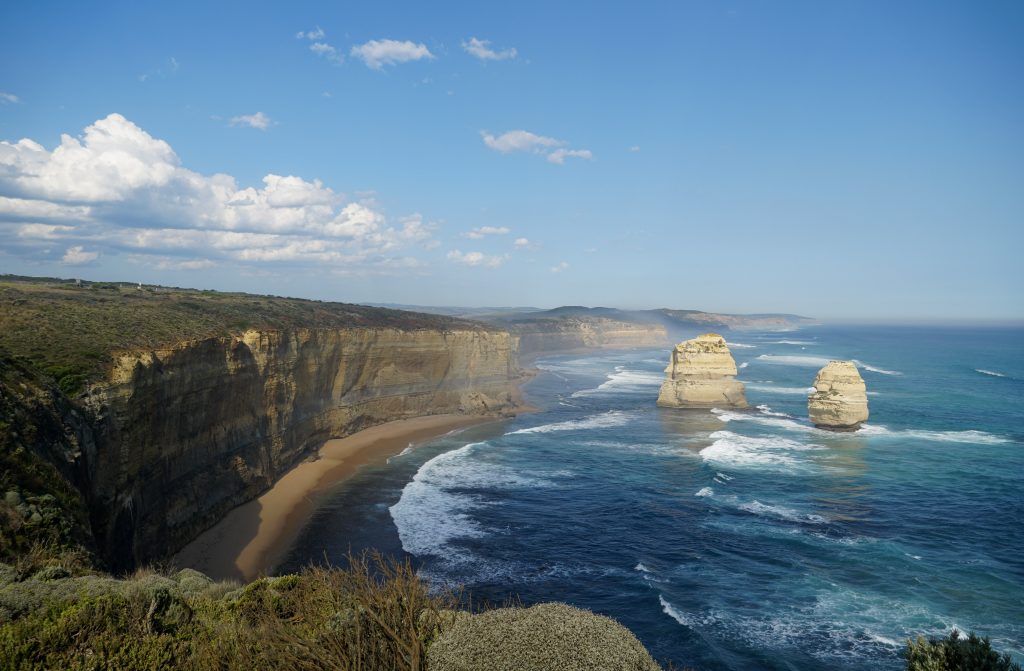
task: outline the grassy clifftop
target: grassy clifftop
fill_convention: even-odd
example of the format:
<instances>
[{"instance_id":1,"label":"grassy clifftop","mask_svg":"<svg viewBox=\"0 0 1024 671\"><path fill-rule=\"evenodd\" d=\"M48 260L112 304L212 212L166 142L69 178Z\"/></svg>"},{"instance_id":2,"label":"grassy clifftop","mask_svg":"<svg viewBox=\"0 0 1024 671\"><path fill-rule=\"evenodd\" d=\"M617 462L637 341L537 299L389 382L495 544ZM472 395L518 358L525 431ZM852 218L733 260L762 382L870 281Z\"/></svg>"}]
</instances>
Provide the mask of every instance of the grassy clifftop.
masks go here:
<instances>
[{"instance_id":1,"label":"grassy clifftop","mask_svg":"<svg viewBox=\"0 0 1024 671\"><path fill-rule=\"evenodd\" d=\"M65 392L75 394L86 381L101 375L113 351L162 346L184 341L237 334L249 329L278 330L297 328L388 327L404 329L488 329L484 325L451 317L348 304L256 295L115 283L81 282L47 278L0 276L0 347L53 377Z\"/></svg>"}]
</instances>

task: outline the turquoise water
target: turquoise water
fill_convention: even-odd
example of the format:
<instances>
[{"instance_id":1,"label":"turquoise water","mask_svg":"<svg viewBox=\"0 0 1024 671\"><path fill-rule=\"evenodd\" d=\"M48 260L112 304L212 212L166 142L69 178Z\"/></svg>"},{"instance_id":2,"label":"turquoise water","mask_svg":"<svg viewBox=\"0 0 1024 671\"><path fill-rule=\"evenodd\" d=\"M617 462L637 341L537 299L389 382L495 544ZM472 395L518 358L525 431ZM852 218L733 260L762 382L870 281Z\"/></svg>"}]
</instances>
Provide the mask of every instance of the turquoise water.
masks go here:
<instances>
[{"instance_id":1,"label":"turquoise water","mask_svg":"<svg viewBox=\"0 0 1024 671\"><path fill-rule=\"evenodd\" d=\"M476 597L500 602L513 593L526 602L562 600L614 617L633 630L658 659L701 669L900 669L903 641L914 634L940 635L955 627L991 636L996 647L1024 660L1024 331L1011 329L969 330L929 328L815 327L792 332L728 334L753 411L658 410L654 405L667 357L667 350L624 351L543 359L527 394L543 411L500 424L470 429L396 456L385 466L366 469L337 488L298 541L285 569L325 558L340 562L348 548L372 547L413 556L422 574L434 583L465 584ZM870 422L857 434L818 431L806 422L806 389L829 358L857 359L869 390Z\"/></svg>"}]
</instances>

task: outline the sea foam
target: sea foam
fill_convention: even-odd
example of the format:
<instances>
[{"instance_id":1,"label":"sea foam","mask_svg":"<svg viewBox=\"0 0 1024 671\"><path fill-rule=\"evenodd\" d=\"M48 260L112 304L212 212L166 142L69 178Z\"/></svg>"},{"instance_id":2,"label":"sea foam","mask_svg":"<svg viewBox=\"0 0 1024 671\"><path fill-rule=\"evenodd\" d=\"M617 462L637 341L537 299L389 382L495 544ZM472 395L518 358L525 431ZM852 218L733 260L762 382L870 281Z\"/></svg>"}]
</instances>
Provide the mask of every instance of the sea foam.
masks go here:
<instances>
[{"instance_id":1,"label":"sea foam","mask_svg":"<svg viewBox=\"0 0 1024 671\"><path fill-rule=\"evenodd\" d=\"M805 460L797 457L802 451L821 449L820 446L805 444L779 437L753 437L745 436L728 431L716 431L709 436L714 440L713 444L699 451L701 458L712 464L743 468L759 468L784 472L792 472L805 470L811 465Z\"/></svg>"},{"instance_id":2,"label":"sea foam","mask_svg":"<svg viewBox=\"0 0 1024 671\"><path fill-rule=\"evenodd\" d=\"M577 431L622 426L630 421L631 415L621 411L611 410L604 413L580 419L543 425L512 431L506 435L515 435L541 433L548 433L562 431Z\"/></svg>"},{"instance_id":3,"label":"sea foam","mask_svg":"<svg viewBox=\"0 0 1024 671\"><path fill-rule=\"evenodd\" d=\"M1007 375L1002 373L985 369L973 369L978 373L990 376L1003 378L1008 377Z\"/></svg>"},{"instance_id":4,"label":"sea foam","mask_svg":"<svg viewBox=\"0 0 1024 671\"><path fill-rule=\"evenodd\" d=\"M645 371L638 371L626 370L624 366L617 366L614 372L607 375L608 380L595 388L575 392L571 396L575 398L610 393L648 393L650 387L660 385L665 380L664 375Z\"/></svg>"},{"instance_id":5,"label":"sea foam","mask_svg":"<svg viewBox=\"0 0 1024 671\"><path fill-rule=\"evenodd\" d=\"M794 395L801 395L806 396L815 392L815 387L779 387L767 385L749 384L745 384L746 389L768 393Z\"/></svg>"}]
</instances>

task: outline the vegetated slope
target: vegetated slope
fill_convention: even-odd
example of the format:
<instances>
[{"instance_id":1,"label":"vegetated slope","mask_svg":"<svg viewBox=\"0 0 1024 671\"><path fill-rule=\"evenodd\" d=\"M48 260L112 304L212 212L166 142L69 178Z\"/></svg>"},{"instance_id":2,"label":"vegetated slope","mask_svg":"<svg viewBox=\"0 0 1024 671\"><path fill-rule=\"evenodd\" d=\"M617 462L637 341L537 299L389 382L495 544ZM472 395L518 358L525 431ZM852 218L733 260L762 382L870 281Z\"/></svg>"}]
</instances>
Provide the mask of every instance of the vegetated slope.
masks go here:
<instances>
[{"instance_id":1,"label":"vegetated slope","mask_svg":"<svg viewBox=\"0 0 1024 671\"><path fill-rule=\"evenodd\" d=\"M0 276L0 346L55 378L66 392L75 394L85 381L101 376L110 362L110 352L163 346L180 342L238 334L250 329L265 331L370 326L408 330L452 328L486 330L493 327L452 317L349 304L236 293L219 292L115 283L82 282L80 286L73 280L8 276Z\"/></svg>"},{"instance_id":2,"label":"vegetated slope","mask_svg":"<svg viewBox=\"0 0 1024 671\"><path fill-rule=\"evenodd\" d=\"M52 554L83 553L89 562L95 549L86 503L75 484L85 479L78 459L82 450L91 447L80 443L80 436L88 436L84 419L62 393L43 376L0 350L0 562L17 562L33 554L46 553Z\"/></svg>"}]
</instances>

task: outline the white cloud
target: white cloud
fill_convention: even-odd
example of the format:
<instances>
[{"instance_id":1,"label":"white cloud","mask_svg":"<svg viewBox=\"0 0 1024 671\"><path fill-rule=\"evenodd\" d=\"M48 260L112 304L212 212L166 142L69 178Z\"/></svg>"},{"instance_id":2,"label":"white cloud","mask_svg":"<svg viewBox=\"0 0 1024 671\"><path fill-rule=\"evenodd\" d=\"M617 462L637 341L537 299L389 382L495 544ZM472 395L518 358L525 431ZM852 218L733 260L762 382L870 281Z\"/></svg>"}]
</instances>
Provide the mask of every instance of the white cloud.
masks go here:
<instances>
[{"instance_id":1,"label":"white cloud","mask_svg":"<svg viewBox=\"0 0 1024 671\"><path fill-rule=\"evenodd\" d=\"M632 152L638 152L641 150L640 146L636 145L632 145L634 146L629 147L629 151Z\"/></svg>"},{"instance_id":2,"label":"white cloud","mask_svg":"<svg viewBox=\"0 0 1024 671\"><path fill-rule=\"evenodd\" d=\"M490 148L502 153L508 153L522 151L531 151L536 152L541 151L545 148L561 145L565 143L554 138L542 136L523 130L512 130L504 133L499 136L495 136L482 130L481 135L485 144Z\"/></svg>"},{"instance_id":3,"label":"white cloud","mask_svg":"<svg viewBox=\"0 0 1024 671\"><path fill-rule=\"evenodd\" d=\"M6 92L0 92L0 104L16 104L21 102L20 98L16 95Z\"/></svg>"},{"instance_id":4,"label":"white cloud","mask_svg":"<svg viewBox=\"0 0 1024 671\"><path fill-rule=\"evenodd\" d=\"M506 235L510 233L510 229L503 227L484 226L482 227L475 228L468 232L462 234L462 237L473 239L481 239L488 235Z\"/></svg>"},{"instance_id":5,"label":"white cloud","mask_svg":"<svg viewBox=\"0 0 1024 671\"><path fill-rule=\"evenodd\" d=\"M555 273L559 273L564 271L569 268L569 264L565 261L561 261L561 262L550 268L550 272Z\"/></svg>"},{"instance_id":6,"label":"white cloud","mask_svg":"<svg viewBox=\"0 0 1024 671\"><path fill-rule=\"evenodd\" d=\"M232 126L245 126L261 130L266 130L273 123L271 119L261 112L250 115L243 115L232 117L228 123Z\"/></svg>"},{"instance_id":7,"label":"white cloud","mask_svg":"<svg viewBox=\"0 0 1024 671\"><path fill-rule=\"evenodd\" d=\"M462 47L473 56L481 60L503 60L515 58L518 51L514 48L510 48L499 51L495 51L489 47L491 41L485 40L481 40L475 37L471 37L468 41L462 43Z\"/></svg>"},{"instance_id":8,"label":"white cloud","mask_svg":"<svg viewBox=\"0 0 1024 671\"><path fill-rule=\"evenodd\" d=\"M372 267L381 272L399 267L389 262L402 248L429 246L435 226L416 213L392 224L371 200L351 201L319 181L288 175L267 174L258 187L239 187L233 177L224 174L202 175L181 166L180 159L166 142L153 137L121 115L113 114L88 126L80 139L66 135L52 152L30 139L0 143L0 194L0 245L37 258L55 241L69 246L64 263L81 263L121 253L171 260L158 267L171 268L172 261L218 262L225 260L245 262L286 261L343 264L353 272Z\"/></svg>"},{"instance_id":9,"label":"white cloud","mask_svg":"<svg viewBox=\"0 0 1024 671\"><path fill-rule=\"evenodd\" d=\"M99 256L99 252L90 252L84 251L83 247L79 245L68 248L66 252L62 258L61 263L68 265L82 265L96 260Z\"/></svg>"},{"instance_id":10,"label":"white cloud","mask_svg":"<svg viewBox=\"0 0 1024 671\"><path fill-rule=\"evenodd\" d=\"M515 248L520 249L524 249L529 247L531 243L530 243L529 239L524 237L520 237L515 240L513 244Z\"/></svg>"},{"instance_id":11,"label":"white cloud","mask_svg":"<svg viewBox=\"0 0 1024 671\"><path fill-rule=\"evenodd\" d=\"M434 59L435 57L423 43L418 44L411 41L399 41L388 39L382 40L371 40L361 45L352 46L350 54L355 58L362 60L370 69L379 70L386 65L392 65L425 59Z\"/></svg>"},{"instance_id":12,"label":"white cloud","mask_svg":"<svg viewBox=\"0 0 1024 671\"><path fill-rule=\"evenodd\" d=\"M458 264L474 267L484 266L493 268L499 266L506 260L507 256L490 256L477 251L464 253L459 250L452 250L447 255L448 260Z\"/></svg>"},{"instance_id":13,"label":"white cloud","mask_svg":"<svg viewBox=\"0 0 1024 671\"><path fill-rule=\"evenodd\" d=\"M309 46L311 51L328 61L336 64L340 64L344 62L344 56L338 52L336 48L329 44L322 42L315 42Z\"/></svg>"},{"instance_id":14,"label":"white cloud","mask_svg":"<svg viewBox=\"0 0 1024 671\"><path fill-rule=\"evenodd\" d=\"M316 25L315 29L307 31L298 31L295 36L298 39L307 39L311 41L322 40L326 35L325 31L320 27Z\"/></svg>"},{"instance_id":15,"label":"white cloud","mask_svg":"<svg viewBox=\"0 0 1024 671\"><path fill-rule=\"evenodd\" d=\"M548 161L558 164L563 164L566 157L576 157L591 160L593 156L590 150L561 149L561 148L550 153L547 157Z\"/></svg>"},{"instance_id":16,"label":"white cloud","mask_svg":"<svg viewBox=\"0 0 1024 671\"><path fill-rule=\"evenodd\" d=\"M546 155L548 161L557 164L564 164L565 158L574 157L592 159L593 155L590 150L565 148L566 141L536 134L522 129L509 131L497 136L493 135L485 131L481 131L481 136L486 146L501 153L524 152L529 152Z\"/></svg>"}]
</instances>

